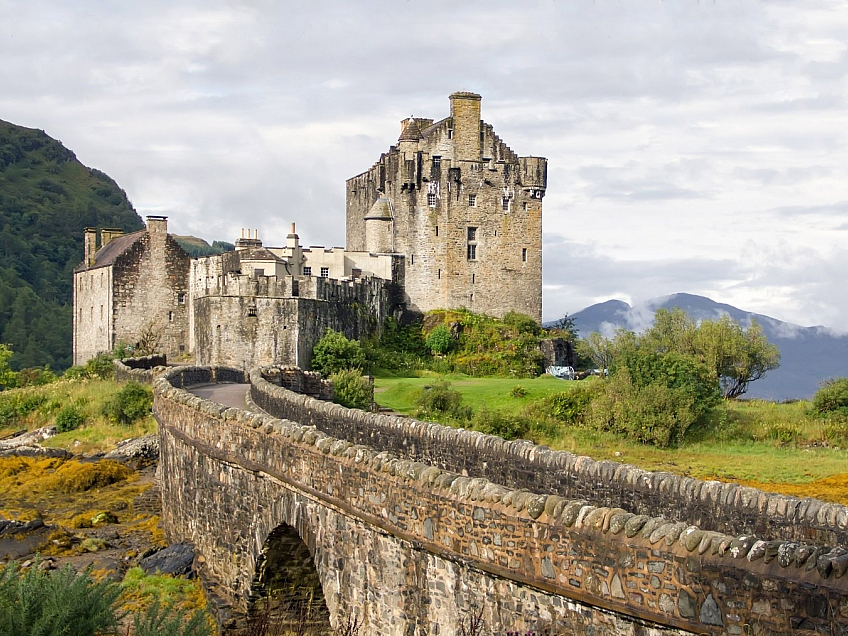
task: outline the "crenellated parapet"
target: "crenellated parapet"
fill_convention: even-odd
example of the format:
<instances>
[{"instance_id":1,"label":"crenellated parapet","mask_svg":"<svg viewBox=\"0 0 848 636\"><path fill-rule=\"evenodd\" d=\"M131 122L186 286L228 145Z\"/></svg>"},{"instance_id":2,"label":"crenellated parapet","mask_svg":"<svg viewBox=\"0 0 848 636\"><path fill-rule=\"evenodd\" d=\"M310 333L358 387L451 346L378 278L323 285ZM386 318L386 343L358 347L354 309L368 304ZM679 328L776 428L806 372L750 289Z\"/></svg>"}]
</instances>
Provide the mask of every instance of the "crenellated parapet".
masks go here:
<instances>
[{"instance_id":1,"label":"crenellated parapet","mask_svg":"<svg viewBox=\"0 0 848 636\"><path fill-rule=\"evenodd\" d=\"M306 423L302 414L313 412L313 419L347 419L366 434L375 432L365 414L301 395L264 381L259 370L253 370L251 396L259 406L286 404L292 416L286 419L215 405L175 387L188 377L176 370L155 383L155 409L162 441L163 517L169 533L194 540L216 577L238 595L247 597L258 548L277 523L270 510L289 518L313 553L332 617L355 613L365 618L364 633L389 633L406 624L416 634L457 632L463 609L480 607L491 633L548 628L555 634L593 629L595 634L646 633L795 633L799 630L841 630L848 627L848 553L838 546L708 530L683 518L633 512L624 498L617 505L501 483L478 475L470 465L466 474L403 456L377 445L386 438L378 431L370 446L332 435ZM449 453L473 442L485 446L487 438L458 430ZM423 422L407 421L408 453L413 456ZM213 370L193 369L190 376L199 382L213 377ZM367 587L378 591L369 608L359 604ZM524 447L525 462L551 450ZM356 551L359 545L373 546L366 554ZM196 499L198 487L205 493L202 503ZM222 514L231 522L221 529Z\"/></svg>"}]
</instances>

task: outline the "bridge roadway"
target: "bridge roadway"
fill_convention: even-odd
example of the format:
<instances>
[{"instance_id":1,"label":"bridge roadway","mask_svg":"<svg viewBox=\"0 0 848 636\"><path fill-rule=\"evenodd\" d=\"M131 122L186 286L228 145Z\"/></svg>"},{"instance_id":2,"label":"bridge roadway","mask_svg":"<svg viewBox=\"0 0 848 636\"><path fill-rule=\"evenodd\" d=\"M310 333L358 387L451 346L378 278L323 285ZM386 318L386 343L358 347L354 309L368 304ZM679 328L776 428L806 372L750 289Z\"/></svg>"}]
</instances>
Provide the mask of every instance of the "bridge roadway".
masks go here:
<instances>
[{"instance_id":1,"label":"bridge roadway","mask_svg":"<svg viewBox=\"0 0 848 636\"><path fill-rule=\"evenodd\" d=\"M247 410L249 410L246 403L246 395L250 388L250 383L229 383L213 384L209 384L197 385L186 388L189 392L201 398L206 399L225 406Z\"/></svg>"}]
</instances>

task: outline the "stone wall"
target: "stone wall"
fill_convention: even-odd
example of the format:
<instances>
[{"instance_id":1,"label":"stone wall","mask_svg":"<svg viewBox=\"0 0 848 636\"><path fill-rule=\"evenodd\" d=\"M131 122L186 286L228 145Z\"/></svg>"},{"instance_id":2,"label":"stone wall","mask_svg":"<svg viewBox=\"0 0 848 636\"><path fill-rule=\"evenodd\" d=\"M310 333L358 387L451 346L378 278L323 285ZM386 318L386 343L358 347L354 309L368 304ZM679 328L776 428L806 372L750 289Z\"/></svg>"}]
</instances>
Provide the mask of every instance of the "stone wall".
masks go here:
<instances>
[{"instance_id":1,"label":"stone wall","mask_svg":"<svg viewBox=\"0 0 848 636\"><path fill-rule=\"evenodd\" d=\"M102 352L109 352L113 349L112 330L112 269L107 267L75 272L73 279L74 288L73 305L73 337L74 365L80 365Z\"/></svg>"},{"instance_id":2,"label":"stone wall","mask_svg":"<svg viewBox=\"0 0 848 636\"><path fill-rule=\"evenodd\" d=\"M279 389L263 380L261 369L251 372L251 393L255 402L268 413L315 427L324 433L391 452L410 460L423 462L441 469L483 477L506 486L590 501L602 506L621 507L635 514L659 515L706 529L731 534L755 534L769 540L810 541L842 545L848 543L848 507L809 498L800 498L770 493L735 484L701 480L660 472L648 472L631 465L602 461L521 441L507 442L501 438L472 431L460 430L404 417L352 410Z\"/></svg>"},{"instance_id":3,"label":"stone wall","mask_svg":"<svg viewBox=\"0 0 848 636\"><path fill-rule=\"evenodd\" d=\"M282 523L295 528L313 555L332 621L355 615L363 619L363 633L455 634L468 614L481 607L487 633L550 629L552 633L633 634L688 633L711 634L788 634L803 630L844 630L848 625L848 554L843 550L706 531L684 522L633 514L622 509L500 485L474 475L466 476L328 435L307 425L215 405L171 386L214 377L216 370L175 371L155 383L154 412L160 424L163 522L170 537L192 539L205 558L212 575L246 603L260 553L269 534ZM318 411L340 408L302 396L284 397L291 392L267 383L255 394ZM365 423L348 411L350 421L361 427Z\"/></svg>"},{"instance_id":4,"label":"stone wall","mask_svg":"<svg viewBox=\"0 0 848 636\"><path fill-rule=\"evenodd\" d=\"M153 355L124 359L123 360L117 359L113 360L113 365L116 382L137 382L143 384L152 384L155 377L161 375L166 371L167 357L163 354L157 354Z\"/></svg>"}]
</instances>

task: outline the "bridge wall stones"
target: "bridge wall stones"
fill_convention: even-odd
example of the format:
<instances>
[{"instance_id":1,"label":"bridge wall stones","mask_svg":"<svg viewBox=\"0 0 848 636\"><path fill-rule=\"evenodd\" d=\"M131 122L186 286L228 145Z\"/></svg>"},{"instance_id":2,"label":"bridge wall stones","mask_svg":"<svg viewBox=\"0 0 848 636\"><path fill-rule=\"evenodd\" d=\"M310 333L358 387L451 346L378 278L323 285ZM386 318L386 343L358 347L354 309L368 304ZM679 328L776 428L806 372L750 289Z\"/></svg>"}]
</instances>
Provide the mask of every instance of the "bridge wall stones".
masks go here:
<instances>
[{"instance_id":1,"label":"bridge wall stones","mask_svg":"<svg viewBox=\"0 0 848 636\"><path fill-rule=\"evenodd\" d=\"M163 354L151 355L125 359L117 359L113 360L113 368L116 382L128 382L132 381L143 384L152 384L156 376L164 374L167 368L167 357Z\"/></svg>"},{"instance_id":2,"label":"bridge wall stones","mask_svg":"<svg viewBox=\"0 0 848 636\"><path fill-rule=\"evenodd\" d=\"M634 514L665 517L712 531L735 535L754 534L764 539L848 545L848 508L814 499L785 496L735 484L701 480L662 472L648 472L631 465L596 460L519 440L510 442L497 437L403 417L353 410L280 389L277 380L281 373L290 377L302 371L266 368L251 371L251 395L256 404L270 414L315 427L325 434L390 452L405 459L422 462L441 469L484 478L511 488L523 488L534 492L590 501L600 506L621 507Z\"/></svg>"},{"instance_id":3,"label":"bridge wall stones","mask_svg":"<svg viewBox=\"0 0 848 636\"><path fill-rule=\"evenodd\" d=\"M154 411L160 423L163 522L170 537L192 540L204 556L211 575L232 592L237 606L246 606L261 550L269 534L283 523L295 528L313 555L333 622L355 615L363 621L363 634L455 634L465 616L481 608L488 633L550 629L552 633L633 634L689 633L708 634L787 634L802 630L845 630L848 626L848 555L845 550L727 535L616 508L508 487L477 477L468 477L329 435L303 423L227 408L190 395L175 387L238 375L236 370L194 368L174 371L154 383ZM298 405L298 396L282 397L287 390L267 384L254 395ZM337 408L314 400L309 409ZM358 414L347 412L356 426Z\"/></svg>"}]
</instances>

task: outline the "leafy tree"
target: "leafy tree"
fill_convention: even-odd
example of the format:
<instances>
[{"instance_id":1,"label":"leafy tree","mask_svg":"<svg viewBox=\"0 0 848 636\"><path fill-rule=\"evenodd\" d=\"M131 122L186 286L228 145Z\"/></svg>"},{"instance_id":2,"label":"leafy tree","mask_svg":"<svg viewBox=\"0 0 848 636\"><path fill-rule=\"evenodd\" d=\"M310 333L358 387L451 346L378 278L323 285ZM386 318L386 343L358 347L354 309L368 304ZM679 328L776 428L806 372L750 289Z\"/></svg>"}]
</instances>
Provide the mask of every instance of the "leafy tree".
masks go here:
<instances>
[{"instance_id":1,"label":"leafy tree","mask_svg":"<svg viewBox=\"0 0 848 636\"><path fill-rule=\"evenodd\" d=\"M4 344L0 344L0 390L3 390L7 388L14 388L17 384L17 374L9 367L9 361L13 353L10 347Z\"/></svg>"},{"instance_id":2,"label":"leafy tree","mask_svg":"<svg viewBox=\"0 0 848 636\"><path fill-rule=\"evenodd\" d=\"M129 382L103 405L102 414L118 424L129 425L150 414L153 401L152 388L133 382Z\"/></svg>"},{"instance_id":3,"label":"leafy tree","mask_svg":"<svg viewBox=\"0 0 848 636\"><path fill-rule=\"evenodd\" d=\"M349 408L356 408L368 411L372 410L374 402L374 390L372 382L357 369L344 369L332 374L329 378L333 383L335 402Z\"/></svg>"},{"instance_id":4,"label":"leafy tree","mask_svg":"<svg viewBox=\"0 0 848 636\"><path fill-rule=\"evenodd\" d=\"M446 325L440 324L435 327L426 338L426 344L429 350L434 354L443 355L449 352L453 345L453 340L450 331Z\"/></svg>"},{"instance_id":5,"label":"leafy tree","mask_svg":"<svg viewBox=\"0 0 848 636\"><path fill-rule=\"evenodd\" d=\"M577 352L580 357L591 360L594 366L604 372L611 366L615 351L614 342L606 338L598 332L592 332L587 337L582 339L577 342Z\"/></svg>"},{"instance_id":6,"label":"leafy tree","mask_svg":"<svg viewBox=\"0 0 848 636\"><path fill-rule=\"evenodd\" d=\"M813 409L815 413L822 415L837 413L848 416L848 378L839 378L829 379L823 382L813 399Z\"/></svg>"},{"instance_id":7,"label":"leafy tree","mask_svg":"<svg viewBox=\"0 0 848 636\"><path fill-rule=\"evenodd\" d=\"M450 383L440 379L431 386L422 388L416 400L416 416L423 418L434 417L451 419L461 422L467 421L471 416L471 408L462 404L462 394L450 387Z\"/></svg>"},{"instance_id":8,"label":"leafy tree","mask_svg":"<svg viewBox=\"0 0 848 636\"><path fill-rule=\"evenodd\" d=\"M552 323L549 328L549 331L556 332L567 341L572 342L577 342L579 338L575 320L566 313L565 315Z\"/></svg>"},{"instance_id":9,"label":"leafy tree","mask_svg":"<svg viewBox=\"0 0 848 636\"><path fill-rule=\"evenodd\" d=\"M350 340L340 333L328 329L313 348L312 363L312 369L321 373L324 377L328 377L334 373L347 369L363 369L365 362L365 356L359 343L354 340Z\"/></svg>"}]
</instances>

